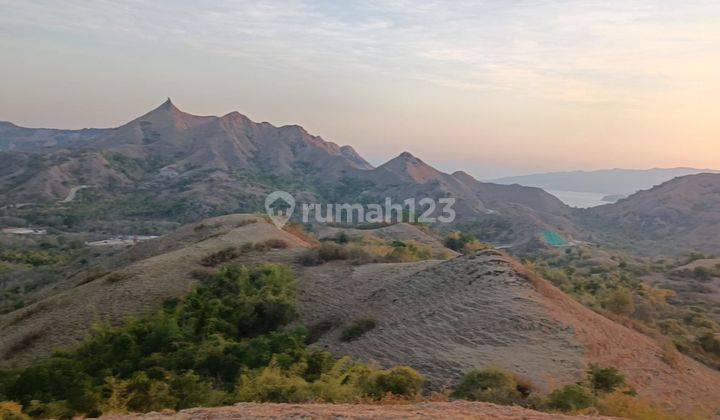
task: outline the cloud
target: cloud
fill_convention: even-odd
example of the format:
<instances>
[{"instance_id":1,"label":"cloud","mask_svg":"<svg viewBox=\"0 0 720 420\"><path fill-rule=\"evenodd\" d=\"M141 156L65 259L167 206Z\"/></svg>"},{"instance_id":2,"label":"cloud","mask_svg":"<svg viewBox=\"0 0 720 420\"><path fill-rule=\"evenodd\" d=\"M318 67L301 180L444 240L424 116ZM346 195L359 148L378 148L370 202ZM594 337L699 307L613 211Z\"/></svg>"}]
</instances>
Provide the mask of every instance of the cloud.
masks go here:
<instances>
[{"instance_id":1,"label":"cloud","mask_svg":"<svg viewBox=\"0 0 720 420\"><path fill-rule=\"evenodd\" d=\"M720 4L709 1L510 1L501 0L444 2L406 0L357 2L303 1L142 2L138 1L43 1L33 2L4 0L0 26L7 39L43 38L46 43L54 43L53 35L60 34L88 44L105 40L129 46L145 42L187 47L223 56L238 57L249 63L294 71L358 71L407 77L451 88L503 92L569 102L618 102L633 106L648 101L662 92L692 84L685 70L672 66L673 59L693 63L718 52Z\"/></svg>"}]
</instances>

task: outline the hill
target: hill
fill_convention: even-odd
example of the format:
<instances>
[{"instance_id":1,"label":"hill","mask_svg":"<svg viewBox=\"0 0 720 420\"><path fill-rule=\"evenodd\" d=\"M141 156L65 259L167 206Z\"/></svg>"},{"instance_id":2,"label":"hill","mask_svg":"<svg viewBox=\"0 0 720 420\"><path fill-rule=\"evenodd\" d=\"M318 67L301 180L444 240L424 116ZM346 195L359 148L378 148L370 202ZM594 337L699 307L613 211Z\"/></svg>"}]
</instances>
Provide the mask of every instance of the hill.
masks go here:
<instances>
[{"instance_id":1,"label":"hill","mask_svg":"<svg viewBox=\"0 0 720 420\"><path fill-rule=\"evenodd\" d=\"M0 355L10 363L21 363L50 354L51 348L76 342L93 322L101 319L116 325L128 315L153 312L167 299L180 296L220 264L275 262L291 265L298 279L298 322L309 327L314 345L388 366L405 363L423 373L435 389L454 384L461 374L473 368L495 365L530 378L542 391L581 379L589 362L616 367L625 373L639 394L669 407L717 409L719 373L681 355L671 365L664 350L650 338L615 323L580 305L500 252L491 250L445 260L424 260L401 263L356 263L345 259L306 267L298 262L311 244L305 238L277 229L263 219L248 215L230 215L189 225L172 234L134 246L37 294L35 303L0 317ZM380 228L377 237L389 233L395 241L424 241L433 245L433 239L410 225ZM343 340L343 333L356 319L372 318L377 326L353 340ZM373 229L364 229L365 234L373 234Z\"/></svg>"},{"instance_id":2,"label":"hill","mask_svg":"<svg viewBox=\"0 0 720 420\"><path fill-rule=\"evenodd\" d=\"M641 191L615 203L578 211L576 220L581 225L595 233L596 240L618 247L631 249L637 252L655 254L663 253L676 254L694 250L711 253L720 253L720 244L717 239L720 234L720 174L698 174L677 178L645 191Z\"/></svg>"}]
</instances>

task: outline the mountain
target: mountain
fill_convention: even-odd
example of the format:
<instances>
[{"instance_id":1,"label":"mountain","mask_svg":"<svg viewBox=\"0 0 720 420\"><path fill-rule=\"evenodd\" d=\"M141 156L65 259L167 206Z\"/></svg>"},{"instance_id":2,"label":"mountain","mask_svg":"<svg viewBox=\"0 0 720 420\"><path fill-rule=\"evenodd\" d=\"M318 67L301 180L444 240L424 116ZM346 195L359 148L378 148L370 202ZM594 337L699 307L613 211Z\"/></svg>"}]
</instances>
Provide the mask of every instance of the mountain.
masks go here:
<instances>
[{"instance_id":1,"label":"mountain","mask_svg":"<svg viewBox=\"0 0 720 420\"><path fill-rule=\"evenodd\" d=\"M20 127L9 122L0 121L0 151L39 151L44 149L69 148L80 147L87 144L93 140L105 135L110 131L107 129L93 129L71 130L47 129L37 129Z\"/></svg>"},{"instance_id":2,"label":"mountain","mask_svg":"<svg viewBox=\"0 0 720 420\"><path fill-rule=\"evenodd\" d=\"M502 178L491 181L500 184L516 184L539 187L548 190L553 190L595 193L607 195L629 195L641 190L648 189L676 177L700 173L715 173L719 171L708 169L682 168L653 168L655 169L641 170L615 169L591 171L579 171L544 173Z\"/></svg>"},{"instance_id":3,"label":"mountain","mask_svg":"<svg viewBox=\"0 0 720 420\"><path fill-rule=\"evenodd\" d=\"M263 209L265 196L276 189L291 192L301 202L339 203L368 202L384 203L387 196L398 204L409 198L456 198L457 224L477 233L485 240L506 243L522 242L544 230L561 231L571 236L577 230L569 218L570 209L554 197L537 188L481 183L465 173L448 174L438 171L407 151L375 169L350 146L341 146L310 134L297 124L277 127L266 122L258 123L237 112L221 116L197 116L181 111L169 99L157 108L119 127L110 129L60 130L23 128L7 123L0 126L0 162L7 162L0 172L0 206L9 208L6 215L32 220L36 223L64 229L69 227L109 231L129 230L131 224L152 230L154 221L181 223L234 212L251 212ZM69 193L81 186L85 188L76 197ZM74 196L76 201L67 200L59 207L56 202Z\"/></svg>"},{"instance_id":4,"label":"mountain","mask_svg":"<svg viewBox=\"0 0 720 420\"><path fill-rule=\"evenodd\" d=\"M647 253L662 253L675 254L694 250L720 254L720 174L703 173L676 178L645 191L641 191L615 203L578 211L575 219L579 224L592 231L600 241L619 247L625 247Z\"/></svg>"}]
</instances>

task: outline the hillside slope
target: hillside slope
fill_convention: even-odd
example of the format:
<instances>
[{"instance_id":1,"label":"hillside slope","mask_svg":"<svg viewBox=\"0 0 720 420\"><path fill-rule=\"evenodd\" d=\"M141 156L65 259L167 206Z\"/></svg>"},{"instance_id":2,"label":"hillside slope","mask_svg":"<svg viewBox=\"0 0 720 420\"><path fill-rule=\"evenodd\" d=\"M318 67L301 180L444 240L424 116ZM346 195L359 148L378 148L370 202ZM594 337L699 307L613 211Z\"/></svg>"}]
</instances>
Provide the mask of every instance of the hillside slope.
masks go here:
<instances>
[{"instance_id":1,"label":"hillside slope","mask_svg":"<svg viewBox=\"0 0 720 420\"><path fill-rule=\"evenodd\" d=\"M546 282L523 269L515 260L493 249L444 261L430 260L407 263L384 263L356 265L343 260L310 267L297 264L298 257L311 245L253 215L229 215L186 226L175 233L134 246L90 270L83 271L37 294L38 302L0 317L0 355L6 362L20 363L50 354L54 347L71 344L81 338L94 321L102 320L117 325L128 315L151 312L159 308L164 300L182 295L213 268L203 266L203 260L225 249L273 239L283 241L288 247L267 248L239 253L219 263L255 264L274 262L291 265L298 278L298 322L309 327L315 344L338 354L348 354L384 365L409 365L428 377L433 388L454 385L462 373L474 368L495 365L528 377L544 391L581 379L589 362L620 368L640 394L675 409L720 409L720 373L680 355L673 366L664 361L665 353L652 339L619 325L587 309ZM433 247L432 238L410 225L378 228L378 238L390 231L394 239L424 241ZM378 326L354 341L342 342L341 333L355 319L372 316Z\"/></svg>"},{"instance_id":2,"label":"hillside slope","mask_svg":"<svg viewBox=\"0 0 720 420\"><path fill-rule=\"evenodd\" d=\"M674 368L664 361L664 352L652 339L609 320L579 304L545 281L525 271L517 262L496 251L490 250L444 262L433 261L403 264L376 264L356 267L328 264L302 272L300 301L302 323L326 331L317 344L340 354L350 354L385 365L408 364L429 377L435 387L450 386L463 373L473 368L494 365L524 375L545 390L578 380L589 363L618 367L631 381L640 394L670 407L689 409L696 407L712 410L720 408L720 373L683 356ZM363 317L375 318L378 326L355 341L344 342L340 339L342 330L354 320Z\"/></svg>"},{"instance_id":3,"label":"hillside slope","mask_svg":"<svg viewBox=\"0 0 720 420\"><path fill-rule=\"evenodd\" d=\"M307 246L304 241L252 215L230 215L188 227L174 234L133 247L103 264L79 273L38 293L37 302L19 310L0 316L0 358L4 360L25 361L49 355L54 348L71 344L83 338L94 322L109 322L116 325L130 315L145 313L158 309L165 300L186 294L195 280L193 272L207 270L201 263L203 258L232 246L239 247L244 244L262 242L271 239L284 241L289 248L262 252L252 251L241 255L237 262L253 265L266 262L293 263L295 252Z\"/></svg>"},{"instance_id":4,"label":"hillside slope","mask_svg":"<svg viewBox=\"0 0 720 420\"><path fill-rule=\"evenodd\" d=\"M596 234L596 239L617 246L631 247L640 252L674 254L694 250L720 254L720 174L707 173L680 177L645 191L641 191L616 203L578 211L576 219L578 223Z\"/></svg>"}]
</instances>

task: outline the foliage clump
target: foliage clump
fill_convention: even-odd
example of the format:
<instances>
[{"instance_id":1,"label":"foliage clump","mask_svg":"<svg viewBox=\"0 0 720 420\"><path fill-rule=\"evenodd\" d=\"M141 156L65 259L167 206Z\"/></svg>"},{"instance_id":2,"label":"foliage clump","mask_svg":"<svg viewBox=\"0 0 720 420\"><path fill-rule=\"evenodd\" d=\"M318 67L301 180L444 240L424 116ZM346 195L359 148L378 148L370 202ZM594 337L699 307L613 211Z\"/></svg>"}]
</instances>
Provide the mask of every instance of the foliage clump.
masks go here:
<instances>
[{"instance_id":1,"label":"foliage clump","mask_svg":"<svg viewBox=\"0 0 720 420\"><path fill-rule=\"evenodd\" d=\"M549 409L565 412L577 411L592 406L596 403L596 399L588 389L578 384L570 384L554 391L549 394L547 400L547 405Z\"/></svg>"},{"instance_id":2,"label":"foliage clump","mask_svg":"<svg viewBox=\"0 0 720 420\"><path fill-rule=\"evenodd\" d=\"M355 340L376 327L376 322L373 318L367 317L363 317L365 318L356 319L348 326L343 330L341 336L341 340L345 342Z\"/></svg>"},{"instance_id":3,"label":"foliage clump","mask_svg":"<svg viewBox=\"0 0 720 420\"><path fill-rule=\"evenodd\" d=\"M463 254L468 254L485 249L489 248L489 246L478 241L476 237L473 234L459 231L452 231L445 237L444 245L448 248Z\"/></svg>"},{"instance_id":4,"label":"foliage clump","mask_svg":"<svg viewBox=\"0 0 720 420\"><path fill-rule=\"evenodd\" d=\"M519 386L518 381L513 375L503 370L496 368L488 368L480 370L473 370L465 374L452 394L455 398L459 398L474 401L481 401L507 405L518 403L528 395L520 392L521 387Z\"/></svg>"}]
</instances>

